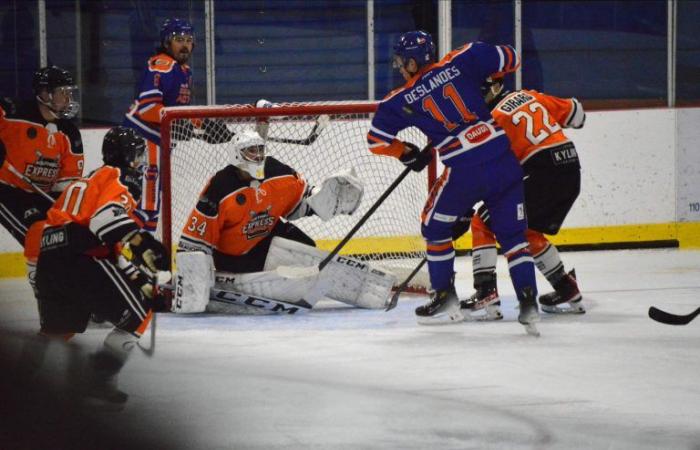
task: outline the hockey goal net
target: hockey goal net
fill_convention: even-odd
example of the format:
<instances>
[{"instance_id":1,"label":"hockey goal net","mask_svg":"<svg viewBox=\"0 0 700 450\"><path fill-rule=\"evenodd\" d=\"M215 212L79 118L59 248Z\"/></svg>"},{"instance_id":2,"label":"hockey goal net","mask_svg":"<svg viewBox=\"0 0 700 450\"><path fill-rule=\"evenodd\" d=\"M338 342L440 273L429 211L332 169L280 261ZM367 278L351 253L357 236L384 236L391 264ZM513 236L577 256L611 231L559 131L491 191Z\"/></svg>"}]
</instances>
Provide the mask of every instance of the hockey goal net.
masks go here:
<instances>
[{"instance_id":1,"label":"hockey goal net","mask_svg":"<svg viewBox=\"0 0 700 450\"><path fill-rule=\"evenodd\" d=\"M230 162L229 143L207 143L218 141L217 136L210 135L208 139L192 138L192 123L199 124L204 119L215 119L225 124L228 130L234 133L247 128L258 130L266 139L266 154L284 162L298 172L312 185L319 185L326 177L352 166L363 183L365 191L361 205L352 216L337 216L326 222L313 215L293 222L315 240L319 248L330 251L339 243L403 170L404 166L397 159L371 154L367 147L366 136L376 103L308 103L277 105L273 108L254 108L246 105L185 107L167 108L162 123L162 218L159 231L164 245L175 248L187 219L208 179ZM420 214L436 169L431 167L422 173L411 172L397 187L343 248L339 254L354 256L395 274L400 284L425 255L425 244L420 234ZM416 129L406 129L398 137L422 147L426 142L425 136ZM409 287L421 291L430 286L427 274L424 268L414 279Z\"/></svg>"}]
</instances>

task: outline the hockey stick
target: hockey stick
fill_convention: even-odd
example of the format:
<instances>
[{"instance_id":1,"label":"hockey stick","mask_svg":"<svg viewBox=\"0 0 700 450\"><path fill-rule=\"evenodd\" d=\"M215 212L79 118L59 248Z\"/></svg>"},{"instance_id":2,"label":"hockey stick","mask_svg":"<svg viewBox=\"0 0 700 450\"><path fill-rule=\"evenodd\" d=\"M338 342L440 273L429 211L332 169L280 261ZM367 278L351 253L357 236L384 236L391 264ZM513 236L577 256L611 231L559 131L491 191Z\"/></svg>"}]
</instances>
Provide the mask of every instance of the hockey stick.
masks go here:
<instances>
[{"instance_id":1,"label":"hockey stick","mask_svg":"<svg viewBox=\"0 0 700 450\"><path fill-rule=\"evenodd\" d=\"M364 215L350 231L323 260L319 263L318 268L319 274L347 243L384 201L396 188L411 171L411 167L406 167L404 170L375 202ZM303 299L310 304L316 304L329 288L332 281L328 276L324 278L319 276L319 280L311 290Z\"/></svg>"},{"instance_id":2,"label":"hockey stick","mask_svg":"<svg viewBox=\"0 0 700 450\"><path fill-rule=\"evenodd\" d=\"M384 311L389 311L396 307L400 295L406 288L410 282L414 277L420 270L427 261L427 257L423 257L419 264L415 268L399 286L396 290L390 301Z\"/></svg>"},{"instance_id":3,"label":"hockey stick","mask_svg":"<svg viewBox=\"0 0 700 450\"><path fill-rule=\"evenodd\" d=\"M56 201L44 191L40 188L30 179L25 175L21 173L8 161L5 162L9 171L26 183L31 186L34 191L38 194L42 195L42 196L53 204Z\"/></svg>"},{"instance_id":4,"label":"hockey stick","mask_svg":"<svg viewBox=\"0 0 700 450\"><path fill-rule=\"evenodd\" d=\"M156 347L156 321L157 315L154 311L153 313L150 326L150 347L145 347L141 345L140 341L137 341L137 346L148 358L152 358L154 355Z\"/></svg>"},{"instance_id":5,"label":"hockey stick","mask_svg":"<svg viewBox=\"0 0 700 450\"><path fill-rule=\"evenodd\" d=\"M648 314L650 318L658 322L671 325L686 325L689 323L699 315L700 315L700 307L693 312L689 314L685 315L678 315L667 312L659 309L653 306L649 308Z\"/></svg>"},{"instance_id":6,"label":"hockey stick","mask_svg":"<svg viewBox=\"0 0 700 450\"><path fill-rule=\"evenodd\" d=\"M324 114L319 116L316 121L311 131L308 136L304 139L281 138L277 137L268 137L267 140L278 143L285 143L290 144L303 145L307 146L313 144L328 124L330 120L329 116Z\"/></svg>"}]
</instances>

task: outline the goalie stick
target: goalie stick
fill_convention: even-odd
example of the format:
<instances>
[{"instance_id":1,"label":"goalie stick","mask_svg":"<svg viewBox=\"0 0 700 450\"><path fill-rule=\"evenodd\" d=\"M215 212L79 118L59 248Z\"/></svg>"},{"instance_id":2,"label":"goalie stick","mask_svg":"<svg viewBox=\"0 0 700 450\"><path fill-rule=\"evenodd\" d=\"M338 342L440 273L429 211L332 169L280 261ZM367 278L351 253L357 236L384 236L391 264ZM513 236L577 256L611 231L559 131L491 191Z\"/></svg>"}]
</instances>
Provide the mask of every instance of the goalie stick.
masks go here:
<instances>
[{"instance_id":1,"label":"goalie stick","mask_svg":"<svg viewBox=\"0 0 700 450\"><path fill-rule=\"evenodd\" d=\"M318 266L318 270L319 274L332 260L361 227L412 170L410 167L406 167L402 172L375 202L357 223L326 257ZM332 281L329 277L323 277L319 276L319 280L311 290L303 299L312 305L317 303L329 289Z\"/></svg>"},{"instance_id":2,"label":"goalie stick","mask_svg":"<svg viewBox=\"0 0 700 450\"><path fill-rule=\"evenodd\" d=\"M329 116L324 114L319 116L316 121L311 131L308 136L304 139L283 138L279 137L270 136L266 139L272 142L292 144L301 145L307 146L312 144L316 141L320 134L323 130L328 124L330 119Z\"/></svg>"},{"instance_id":3,"label":"goalie stick","mask_svg":"<svg viewBox=\"0 0 700 450\"><path fill-rule=\"evenodd\" d=\"M686 325L689 323L699 315L700 315L700 307L693 312L689 314L685 315L678 315L667 312L659 309L653 306L651 306L648 311L648 314L650 318L658 322L671 325Z\"/></svg>"},{"instance_id":4,"label":"goalie stick","mask_svg":"<svg viewBox=\"0 0 700 450\"><path fill-rule=\"evenodd\" d=\"M423 258L415 268L402 283L398 287L392 297L390 301L386 306L385 311L389 311L396 307L400 294L403 292L414 277L420 270L427 261L427 257L423 257Z\"/></svg>"}]
</instances>

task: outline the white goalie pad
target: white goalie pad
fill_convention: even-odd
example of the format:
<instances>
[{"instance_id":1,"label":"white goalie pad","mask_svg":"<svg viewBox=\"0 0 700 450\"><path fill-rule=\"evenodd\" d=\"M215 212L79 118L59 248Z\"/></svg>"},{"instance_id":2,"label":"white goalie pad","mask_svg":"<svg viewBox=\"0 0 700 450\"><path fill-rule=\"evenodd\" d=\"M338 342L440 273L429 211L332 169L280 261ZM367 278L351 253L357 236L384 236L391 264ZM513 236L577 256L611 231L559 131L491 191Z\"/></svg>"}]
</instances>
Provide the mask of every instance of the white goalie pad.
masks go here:
<instances>
[{"instance_id":1,"label":"white goalie pad","mask_svg":"<svg viewBox=\"0 0 700 450\"><path fill-rule=\"evenodd\" d=\"M316 281L317 273L311 271L302 276L290 278L274 271L269 271L239 274L220 272L216 273L214 286L211 290L207 312L247 314L281 313L292 314L298 311L311 309L314 305L303 300L305 293L312 288Z\"/></svg>"},{"instance_id":2,"label":"white goalie pad","mask_svg":"<svg viewBox=\"0 0 700 450\"><path fill-rule=\"evenodd\" d=\"M364 192L364 188L362 183L357 176L353 168L336 174L329 177L324 180L320 187L314 187L312 194L305 200L312 209L322 220L326 221L339 214L351 214L356 210L360 203Z\"/></svg>"},{"instance_id":3,"label":"white goalie pad","mask_svg":"<svg viewBox=\"0 0 700 450\"><path fill-rule=\"evenodd\" d=\"M326 280L330 280L330 290L324 295L331 299L355 306L372 309L381 309L385 308L391 294L391 289L396 283L396 276L390 273L379 270L373 267L368 263L344 256L337 255L318 275ZM286 266L316 267L329 253L291 240L278 237L273 237L265 264L265 270L281 270Z\"/></svg>"},{"instance_id":4,"label":"white goalie pad","mask_svg":"<svg viewBox=\"0 0 700 450\"><path fill-rule=\"evenodd\" d=\"M212 257L202 252L194 251L196 252L178 252L176 255L176 262L177 270L175 278L175 291L171 311L177 313L197 313L205 311L209 300L210 290L214 285L214 269Z\"/></svg>"}]
</instances>

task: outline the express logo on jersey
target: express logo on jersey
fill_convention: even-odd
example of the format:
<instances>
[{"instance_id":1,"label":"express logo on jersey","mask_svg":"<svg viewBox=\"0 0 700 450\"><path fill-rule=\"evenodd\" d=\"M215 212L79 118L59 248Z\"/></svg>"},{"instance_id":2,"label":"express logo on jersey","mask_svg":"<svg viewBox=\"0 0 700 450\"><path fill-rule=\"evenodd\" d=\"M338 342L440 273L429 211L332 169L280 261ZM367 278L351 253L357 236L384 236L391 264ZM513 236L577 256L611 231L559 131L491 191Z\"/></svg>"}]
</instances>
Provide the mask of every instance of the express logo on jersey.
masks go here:
<instances>
[{"instance_id":1,"label":"express logo on jersey","mask_svg":"<svg viewBox=\"0 0 700 450\"><path fill-rule=\"evenodd\" d=\"M490 129L486 123L481 123L467 130L464 134L469 143L473 144L477 144L484 141L490 137L492 133Z\"/></svg>"},{"instance_id":2,"label":"express logo on jersey","mask_svg":"<svg viewBox=\"0 0 700 450\"><path fill-rule=\"evenodd\" d=\"M267 209L259 213L252 211L250 211L251 220L243 227L243 232L248 240L263 236L269 233L274 225L275 221L275 217L271 216L269 212L272 207L268 207Z\"/></svg>"},{"instance_id":3,"label":"express logo on jersey","mask_svg":"<svg viewBox=\"0 0 700 450\"><path fill-rule=\"evenodd\" d=\"M38 159L32 164L28 164L25 169L24 174L42 188L47 188L52 184L60 169L60 163L58 159L47 158L43 156L37 150L36 154Z\"/></svg>"}]
</instances>

